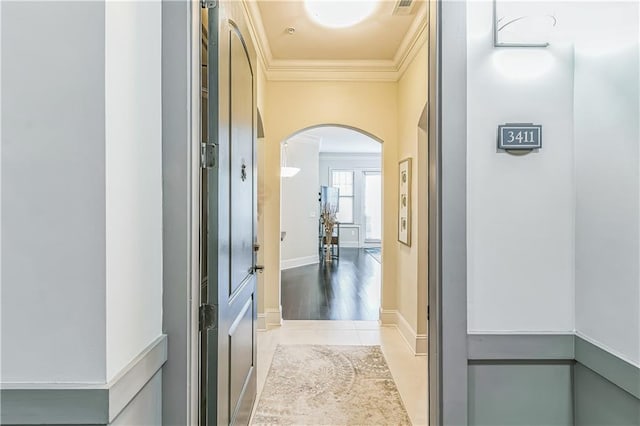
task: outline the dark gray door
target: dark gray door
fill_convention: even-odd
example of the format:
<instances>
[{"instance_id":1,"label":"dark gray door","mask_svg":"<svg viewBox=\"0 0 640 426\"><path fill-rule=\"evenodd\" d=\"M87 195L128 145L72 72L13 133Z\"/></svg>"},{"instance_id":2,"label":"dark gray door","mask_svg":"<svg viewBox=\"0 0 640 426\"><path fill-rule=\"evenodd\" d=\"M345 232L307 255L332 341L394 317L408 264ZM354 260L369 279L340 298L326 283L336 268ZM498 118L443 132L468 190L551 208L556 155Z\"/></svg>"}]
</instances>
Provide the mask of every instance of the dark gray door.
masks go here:
<instances>
[{"instance_id":1,"label":"dark gray door","mask_svg":"<svg viewBox=\"0 0 640 426\"><path fill-rule=\"evenodd\" d=\"M255 146L256 134L255 78L253 64L254 53L243 16L240 1L217 1L203 9L203 58L203 104L204 137L202 178L203 194L202 202L203 210L202 224L206 224L206 231L202 237L202 261L207 261L202 270L202 288L201 331L201 378L202 382L201 425L247 424L256 394L256 284L255 274L256 200Z\"/></svg>"}]
</instances>

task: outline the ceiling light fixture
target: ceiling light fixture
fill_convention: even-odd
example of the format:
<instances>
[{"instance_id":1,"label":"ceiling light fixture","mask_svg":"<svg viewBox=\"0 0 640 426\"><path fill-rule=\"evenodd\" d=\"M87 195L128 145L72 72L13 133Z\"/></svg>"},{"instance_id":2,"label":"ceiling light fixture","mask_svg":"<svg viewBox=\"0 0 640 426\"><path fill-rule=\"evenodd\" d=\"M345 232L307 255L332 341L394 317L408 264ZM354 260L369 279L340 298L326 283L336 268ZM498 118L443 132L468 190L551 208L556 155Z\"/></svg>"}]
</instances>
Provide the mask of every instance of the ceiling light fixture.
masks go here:
<instances>
[{"instance_id":1,"label":"ceiling light fixture","mask_svg":"<svg viewBox=\"0 0 640 426\"><path fill-rule=\"evenodd\" d=\"M310 17L317 23L323 26L333 28L344 28L353 26L363 21L372 14L378 4L378 0L344 0L340 1L332 0L305 0L305 8Z\"/></svg>"}]
</instances>

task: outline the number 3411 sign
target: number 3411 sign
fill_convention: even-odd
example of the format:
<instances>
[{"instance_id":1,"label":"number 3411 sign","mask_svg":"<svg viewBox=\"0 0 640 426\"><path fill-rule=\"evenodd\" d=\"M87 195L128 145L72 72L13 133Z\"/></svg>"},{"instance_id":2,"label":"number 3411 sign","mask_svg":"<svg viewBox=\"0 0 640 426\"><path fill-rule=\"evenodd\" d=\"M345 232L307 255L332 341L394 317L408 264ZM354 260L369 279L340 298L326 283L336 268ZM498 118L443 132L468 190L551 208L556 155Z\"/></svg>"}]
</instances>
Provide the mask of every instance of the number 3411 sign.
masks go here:
<instances>
[{"instance_id":1,"label":"number 3411 sign","mask_svg":"<svg viewBox=\"0 0 640 426\"><path fill-rule=\"evenodd\" d=\"M506 124L498 126L498 149L511 150L527 150L540 149L542 146L542 125L526 124Z\"/></svg>"}]
</instances>

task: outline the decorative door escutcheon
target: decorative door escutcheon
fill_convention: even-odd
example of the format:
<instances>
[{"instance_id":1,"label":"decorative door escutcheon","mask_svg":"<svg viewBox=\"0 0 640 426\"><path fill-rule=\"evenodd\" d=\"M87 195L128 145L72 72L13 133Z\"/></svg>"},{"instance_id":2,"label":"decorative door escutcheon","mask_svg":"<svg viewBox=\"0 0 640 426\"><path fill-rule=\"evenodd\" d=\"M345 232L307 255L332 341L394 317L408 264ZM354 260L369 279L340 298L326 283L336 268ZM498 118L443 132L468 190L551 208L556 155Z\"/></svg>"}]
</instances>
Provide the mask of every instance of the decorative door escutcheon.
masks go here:
<instances>
[{"instance_id":1,"label":"decorative door escutcheon","mask_svg":"<svg viewBox=\"0 0 640 426\"><path fill-rule=\"evenodd\" d=\"M245 181L247 177L246 165L243 161L241 168L241 179L243 182Z\"/></svg>"}]
</instances>

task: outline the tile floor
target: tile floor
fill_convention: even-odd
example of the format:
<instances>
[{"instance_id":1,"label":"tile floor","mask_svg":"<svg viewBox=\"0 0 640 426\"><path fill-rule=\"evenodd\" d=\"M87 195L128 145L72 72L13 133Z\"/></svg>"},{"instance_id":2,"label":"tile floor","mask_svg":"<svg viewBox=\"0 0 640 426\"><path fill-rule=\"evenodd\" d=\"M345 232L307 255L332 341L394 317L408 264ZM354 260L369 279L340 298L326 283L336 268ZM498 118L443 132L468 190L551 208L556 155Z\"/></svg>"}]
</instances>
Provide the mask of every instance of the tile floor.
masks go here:
<instances>
[{"instance_id":1,"label":"tile floor","mask_svg":"<svg viewBox=\"0 0 640 426\"><path fill-rule=\"evenodd\" d=\"M257 377L258 395L259 399L272 359L277 344L362 345L380 345L413 425L427 425L427 358L423 356L415 357L396 328L379 326L377 321L284 321L282 326L271 330L258 332L257 350L258 354Z\"/></svg>"}]
</instances>

